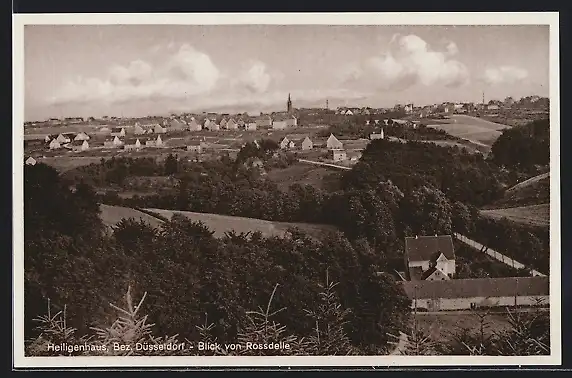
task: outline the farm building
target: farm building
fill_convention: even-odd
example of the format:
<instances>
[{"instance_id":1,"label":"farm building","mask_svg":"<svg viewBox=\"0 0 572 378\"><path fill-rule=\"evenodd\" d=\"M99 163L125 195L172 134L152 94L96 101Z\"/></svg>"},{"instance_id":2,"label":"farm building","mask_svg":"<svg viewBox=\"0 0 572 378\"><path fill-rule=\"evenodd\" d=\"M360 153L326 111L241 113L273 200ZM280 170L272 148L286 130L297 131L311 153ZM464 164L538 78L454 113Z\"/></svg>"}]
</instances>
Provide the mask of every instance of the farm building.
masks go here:
<instances>
[{"instance_id":1,"label":"farm building","mask_svg":"<svg viewBox=\"0 0 572 378\"><path fill-rule=\"evenodd\" d=\"M229 130L236 130L238 129L238 125L232 118L228 120L225 125L225 128Z\"/></svg>"},{"instance_id":2,"label":"farm building","mask_svg":"<svg viewBox=\"0 0 572 378\"><path fill-rule=\"evenodd\" d=\"M331 149L330 152L330 158L335 162L339 161L343 161L347 159L347 155L345 150L341 149Z\"/></svg>"},{"instance_id":3,"label":"farm building","mask_svg":"<svg viewBox=\"0 0 572 378\"><path fill-rule=\"evenodd\" d=\"M244 129L248 131L255 131L257 128L257 124L254 122L249 122L244 125Z\"/></svg>"},{"instance_id":4,"label":"farm building","mask_svg":"<svg viewBox=\"0 0 572 378\"><path fill-rule=\"evenodd\" d=\"M482 307L531 306L539 305L543 302L547 305L549 297L549 278L545 276L531 277L488 278L421 281L402 281L403 288L407 295L412 301L411 308L424 309L430 311L457 310L463 310Z\"/></svg>"},{"instance_id":5,"label":"farm building","mask_svg":"<svg viewBox=\"0 0 572 378\"><path fill-rule=\"evenodd\" d=\"M107 134L111 132L111 129L108 127L104 127L106 126L102 127L97 131L102 134Z\"/></svg>"},{"instance_id":6,"label":"farm building","mask_svg":"<svg viewBox=\"0 0 572 378\"><path fill-rule=\"evenodd\" d=\"M343 114L348 116L350 115L354 115L354 114L349 108L348 110L343 113Z\"/></svg>"},{"instance_id":7,"label":"farm building","mask_svg":"<svg viewBox=\"0 0 572 378\"><path fill-rule=\"evenodd\" d=\"M109 138L104 141L104 147L109 147L114 148L123 145L123 141L120 140L118 136L114 136L113 138Z\"/></svg>"},{"instance_id":8,"label":"farm building","mask_svg":"<svg viewBox=\"0 0 572 378\"><path fill-rule=\"evenodd\" d=\"M289 147L290 140L286 137L284 137L280 143L280 147L281 149L285 149Z\"/></svg>"},{"instance_id":9,"label":"farm building","mask_svg":"<svg viewBox=\"0 0 572 378\"><path fill-rule=\"evenodd\" d=\"M54 150L52 149L57 149L61 148L61 145L59 141L55 137L49 144L49 149Z\"/></svg>"},{"instance_id":10,"label":"farm building","mask_svg":"<svg viewBox=\"0 0 572 378\"><path fill-rule=\"evenodd\" d=\"M274 119L272 124L272 128L275 129L284 129L290 127L296 127L297 125L297 118L294 116L290 114L277 114Z\"/></svg>"},{"instance_id":11,"label":"farm building","mask_svg":"<svg viewBox=\"0 0 572 378\"><path fill-rule=\"evenodd\" d=\"M187 143L187 151L202 153L205 146L204 142L199 141L195 140L192 140Z\"/></svg>"},{"instance_id":12,"label":"farm building","mask_svg":"<svg viewBox=\"0 0 572 378\"><path fill-rule=\"evenodd\" d=\"M124 142L124 149L127 150L138 150L142 148L142 145L139 138L126 140Z\"/></svg>"},{"instance_id":13,"label":"farm building","mask_svg":"<svg viewBox=\"0 0 572 378\"><path fill-rule=\"evenodd\" d=\"M161 124L156 124L154 127L154 133L161 134L165 133L167 132L167 128L160 125Z\"/></svg>"},{"instance_id":14,"label":"farm building","mask_svg":"<svg viewBox=\"0 0 572 378\"><path fill-rule=\"evenodd\" d=\"M302 141L301 145L301 149L304 150L308 150L313 149L313 142L309 139L311 138L307 137Z\"/></svg>"},{"instance_id":15,"label":"farm building","mask_svg":"<svg viewBox=\"0 0 572 378\"><path fill-rule=\"evenodd\" d=\"M66 146L76 152L78 152L85 151L89 149L89 143L86 141L88 140L80 140L76 141L73 141Z\"/></svg>"},{"instance_id":16,"label":"farm building","mask_svg":"<svg viewBox=\"0 0 572 378\"><path fill-rule=\"evenodd\" d=\"M343 149L343 144L332 134L331 133L326 143L327 148L330 149Z\"/></svg>"},{"instance_id":17,"label":"farm building","mask_svg":"<svg viewBox=\"0 0 572 378\"><path fill-rule=\"evenodd\" d=\"M116 127L111 130L111 136L124 137L125 135L125 129L121 127Z\"/></svg>"},{"instance_id":18,"label":"farm building","mask_svg":"<svg viewBox=\"0 0 572 378\"><path fill-rule=\"evenodd\" d=\"M149 139L145 141L145 146L148 147L163 147L164 145L164 143L160 135L158 135L156 139Z\"/></svg>"},{"instance_id":19,"label":"farm building","mask_svg":"<svg viewBox=\"0 0 572 378\"><path fill-rule=\"evenodd\" d=\"M207 118L204 120L203 127L205 129L210 130L211 125L213 122L213 121Z\"/></svg>"},{"instance_id":20,"label":"farm building","mask_svg":"<svg viewBox=\"0 0 572 378\"><path fill-rule=\"evenodd\" d=\"M380 139L384 139L384 132L382 128L379 133L373 133L370 135L370 139L373 140Z\"/></svg>"},{"instance_id":21,"label":"farm building","mask_svg":"<svg viewBox=\"0 0 572 378\"><path fill-rule=\"evenodd\" d=\"M256 119L256 124L261 127L268 127L272 126L273 121L271 117L268 115L263 115Z\"/></svg>"},{"instance_id":22,"label":"farm building","mask_svg":"<svg viewBox=\"0 0 572 378\"><path fill-rule=\"evenodd\" d=\"M146 130L138 124L137 123L134 127L134 134L137 135L142 135L146 133Z\"/></svg>"},{"instance_id":23,"label":"farm building","mask_svg":"<svg viewBox=\"0 0 572 378\"><path fill-rule=\"evenodd\" d=\"M55 139L61 144L65 144L71 142L71 139L67 136L63 134L59 134L57 138Z\"/></svg>"},{"instance_id":24,"label":"farm building","mask_svg":"<svg viewBox=\"0 0 572 378\"><path fill-rule=\"evenodd\" d=\"M220 122L219 123L220 128L226 128L226 123L228 122L226 118L222 118Z\"/></svg>"},{"instance_id":25,"label":"farm building","mask_svg":"<svg viewBox=\"0 0 572 378\"><path fill-rule=\"evenodd\" d=\"M443 235L439 236L418 236L405 238L405 249L404 258L409 280L421 280L425 273L434 267L440 270L441 272L450 277L455 274L455 254L452 239L450 235Z\"/></svg>"},{"instance_id":26,"label":"farm building","mask_svg":"<svg viewBox=\"0 0 572 378\"><path fill-rule=\"evenodd\" d=\"M51 138L51 135L45 135L44 140L45 144L46 143L50 142Z\"/></svg>"},{"instance_id":27,"label":"farm building","mask_svg":"<svg viewBox=\"0 0 572 378\"><path fill-rule=\"evenodd\" d=\"M187 127L187 126L182 120L174 119L172 120L171 120L169 129L173 131L181 131L186 129Z\"/></svg>"},{"instance_id":28,"label":"farm building","mask_svg":"<svg viewBox=\"0 0 572 378\"><path fill-rule=\"evenodd\" d=\"M243 118L239 118L237 122L236 122L239 128L244 128L246 124L246 122Z\"/></svg>"},{"instance_id":29,"label":"farm building","mask_svg":"<svg viewBox=\"0 0 572 378\"><path fill-rule=\"evenodd\" d=\"M89 140L90 138L91 137L84 132L80 132L74 137L74 141L80 141Z\"/></svg>"},{"instance_id":30,"label":"farm building","mask_svg":"<svg viewBox=\"0 0 572 378\"><path fill-rule=\"evenodd\" d=\"M33 157L29 157L25 160L25 164L28 165L32 165L32 166L36 164L37 162Z\"/></svg>"},{"instance_id":31,"label":"farm building","mask_svg":"<svg viewBox=\"0 0 572 378\"><path fill-rule=\"evenodd\" d=\"M202 129L202 127L200 123L198 123L193 117L190 122L188 126L189 131L201 131Z\"/></svg>"}]
</instances>

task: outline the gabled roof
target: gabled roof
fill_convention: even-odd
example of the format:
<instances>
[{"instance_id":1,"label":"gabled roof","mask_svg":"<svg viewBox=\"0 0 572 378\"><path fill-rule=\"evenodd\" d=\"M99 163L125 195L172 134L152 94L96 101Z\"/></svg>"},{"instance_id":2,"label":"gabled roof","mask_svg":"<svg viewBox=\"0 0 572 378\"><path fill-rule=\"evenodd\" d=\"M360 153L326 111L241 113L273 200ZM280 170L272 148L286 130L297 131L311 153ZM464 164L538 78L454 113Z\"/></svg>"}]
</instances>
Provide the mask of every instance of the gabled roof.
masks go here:
<instances>
[{"instance_id":1,"label":"gabled roof","mask_svg":"<svg viewBox=\"0 0 572 378\"><path fill-rule=\"evenodd\" d=\"M447 259L455 259L454 249L452 239L450 235L442 235L440 236L429 236L407 237L405 239L405 251L408 261L429 261L437 255L435 254L443 253Z\"/></svg>"},{"instance_id":2,"label":"gabled roof","mask_svg":"<svg viewBox=\"0 0 572 378\"><path fill-rule=\"evenodd\" d=\"M425 280L438 270L443 276L448 277L446 273L439 269L435 266L434 266L422 273L421 278L421 280Z\"/></svg>"},{"instance_id":3,"label":"gabled roof","mask_svg":"<svg viewBox=\"0 0 572 378\"><path fill-rule=\"evenodd\" d=\"M549 278L545 276L538 276L534 277L485 278L471 279L438 280L434 281L405 281L401 282L406 293L411 299L451 298L492 297L536 296L543 296L549 294Z\"/></svg>"}]
</instances>

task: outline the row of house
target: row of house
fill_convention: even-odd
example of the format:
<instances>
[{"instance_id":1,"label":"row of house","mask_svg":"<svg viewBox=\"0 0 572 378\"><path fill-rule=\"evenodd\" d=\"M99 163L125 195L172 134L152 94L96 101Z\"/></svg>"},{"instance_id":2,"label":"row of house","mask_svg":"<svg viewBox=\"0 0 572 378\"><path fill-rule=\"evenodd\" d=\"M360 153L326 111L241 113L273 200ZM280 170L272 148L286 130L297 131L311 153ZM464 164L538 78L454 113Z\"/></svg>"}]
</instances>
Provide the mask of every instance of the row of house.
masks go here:
<instances>
[{"instance_id":1,"label":"row of house","mask_svg":"<svg viewBox=\"0 0 572 378\"><path fill-rule=\"evenodd\" d=\"M412 301L412 308L430 311L453 310L461 310L479 307L532 306L548 301L549 295L549 282L548 277L541 276L535 277L517 277L466 279L455 279L456 263L453 241L451 235L436 235L432 236L405 237L405 250L404 257L406 270L404 275L402 284L405 291Z\"/></svg>"}]
</instances>

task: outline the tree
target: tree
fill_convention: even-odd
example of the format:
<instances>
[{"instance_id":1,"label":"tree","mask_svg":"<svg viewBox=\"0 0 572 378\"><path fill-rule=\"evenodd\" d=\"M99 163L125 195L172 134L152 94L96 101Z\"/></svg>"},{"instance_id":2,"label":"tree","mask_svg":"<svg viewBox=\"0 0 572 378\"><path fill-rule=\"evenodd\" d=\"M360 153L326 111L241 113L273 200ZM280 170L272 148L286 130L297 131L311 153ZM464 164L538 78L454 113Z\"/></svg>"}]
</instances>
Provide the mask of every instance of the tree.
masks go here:
<instances>
[{"instance_id":1,"label":"tree","mask_svg":"<svg viewBox=\"0 0 572 378\"><path fill-rule=\"evenodd\" d=\"M165 166L164 171L166 175L173 175L177 173L178 171L178 161L177 157L172 154L169 154L166 159L165 162Z\"/></svg>"},{"instance_id":2,"label":"tree","mask_svg":"<svg viewBox=\"0 0 572 378\"><path fill-rule=\"evenodd\" d=\"M472 233L474 226L469 208L466 205L459 201L453 202L451 219L452 225L452 230L462 234L469 235Z\"/></svg>"},{"instance_id":3,"label":"tree","mask_svg":"<svg viewBox=\"0 0 572 378\"><path fill-rule=\"evenodd\" d=\"M405 196L401 205L401 218L403 229L408 228L413 235L451 234L451 219L452 207L443 192L432 187L427 186L423 186Z\"/></svg>"}]
</instances>

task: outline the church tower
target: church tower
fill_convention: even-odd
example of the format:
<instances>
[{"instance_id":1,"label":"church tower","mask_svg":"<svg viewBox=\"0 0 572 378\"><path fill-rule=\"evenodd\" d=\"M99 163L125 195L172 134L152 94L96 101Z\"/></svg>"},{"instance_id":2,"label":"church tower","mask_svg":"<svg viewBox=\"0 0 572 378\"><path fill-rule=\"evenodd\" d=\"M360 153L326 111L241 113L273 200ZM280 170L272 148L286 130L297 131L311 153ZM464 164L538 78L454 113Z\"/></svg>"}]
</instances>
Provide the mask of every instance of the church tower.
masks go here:
<instances>
[{"instance_id":1,"label":"church tower","mask_svg":"<svg viewBox=\"0 0 572 378\"><path fill-rule=\"evenodd\" d=\"M288 94L287 107L287 111L288 113L292 113L292 103L290 95L290 93Z\"/></svg>"}]
</instances>

